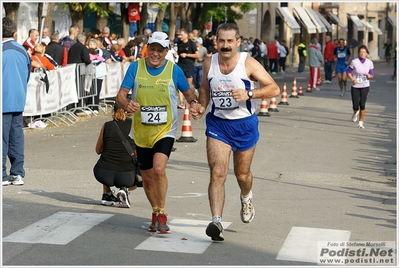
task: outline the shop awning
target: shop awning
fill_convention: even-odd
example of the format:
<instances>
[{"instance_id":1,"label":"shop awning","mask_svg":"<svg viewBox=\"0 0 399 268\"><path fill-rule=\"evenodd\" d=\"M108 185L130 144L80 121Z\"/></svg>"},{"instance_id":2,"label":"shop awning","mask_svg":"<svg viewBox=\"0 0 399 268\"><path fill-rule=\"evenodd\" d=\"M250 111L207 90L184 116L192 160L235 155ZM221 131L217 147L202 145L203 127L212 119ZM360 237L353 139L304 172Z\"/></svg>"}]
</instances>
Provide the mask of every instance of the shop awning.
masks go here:
<instances>
[{"instance_id":1,"label":"shop awning","mask_svg":"<svg viewBox=\"0 0 399 268\"><path fill-rule=\"evenodd\" d=\"M316 13L322 22L326 27L329 32L332 32L333 31L332 26L321 13L317 12Z\"/></svg>"},{"instance_id":2,"label":"shop awning","mask_svg":"<svg viewBox=\"0 0 399 268\"><path fill-rule=\"evenodd\" d=\"M388 18L389 23L394 27L396 27L396 24L397 20L395 16L389 15Z\"/></svg>"},{"instance_id":3,"label":"shop awning","mask_svg":"<svg viewBox=\"0 0 399 268\"><path fill-rule=\"evenodd\" d=\"M323 22L322 22L317 14L318 12L317 12L311 8L304 8L307 13L313 22L316 26L318 30L319 33L323 32L327 32L328 31L326 27Z\"/></svg>"},{"instance_id":4,"label":"shop awning","mask_svg":"<svg viewBox=\"0 0 399 268\"><path fill-rule=\"evenodd\" d=\"M331 12L329 12L329 15L332 20L334 24L338 24L343 30L348 31L346 24L345 24L340 20L338 16Z\"/></svg>"},{"instance_id":5,"label":"shop awning","mask_svg":"<svg viewBox=\"0 0 399 268\"><path fill-rule=\"evenodd\" d=\"M280 17L282 17L287 24L291 29L292 33L301 33L300 26L295 19L288 8L286 7L277 7L276 10L278 14L279 12Z\"/></svg>"},{"instance_id":6,"label":"shop awning","mask_svg":"<svg viewBox=\"0 0 399 268\"><path fill-rule=\"evenodd\" d=\"M374 27L368 22L364 20L361 20L362 24L366 27L369 32L370 32L374 31Z\"/></svg>"},{"instance_id":7,"label":"shop awning","mask_svg":"<svg viewBox=\"0 0 399 268\"><path fill-rule=\"evenodd\" d=\"M374 23L370 23L373 27L375 31L376 31L378 35L382 35L383 34L380 28L377 28L379 27L375 24Z\"/></svg>"},{"instance_id":8,"label":"shop awning","mask_svg":"<svg viewBox=\"0 0 399 268\"><path fill-rule=\"evenodd\" d=\"M306 11L301 7L293 7L294 13L299 20L300 18L301 23L304 25L310 35L317 32L317 28L315 24L313 23L311 19L308 15Z\"/></svg>"},{"instance_id":9,"label":"shop awning","mask_svg":"<svg viewBox=\"0 0 399 268\"><path fill-rule=\"evenodd\" d=\"M356 26L358 31L364 31L364 26L360 19L359 19L358 15L354 14L347 14L348 18L350 18L352 21Z\"/></svg>"}]
</instances>

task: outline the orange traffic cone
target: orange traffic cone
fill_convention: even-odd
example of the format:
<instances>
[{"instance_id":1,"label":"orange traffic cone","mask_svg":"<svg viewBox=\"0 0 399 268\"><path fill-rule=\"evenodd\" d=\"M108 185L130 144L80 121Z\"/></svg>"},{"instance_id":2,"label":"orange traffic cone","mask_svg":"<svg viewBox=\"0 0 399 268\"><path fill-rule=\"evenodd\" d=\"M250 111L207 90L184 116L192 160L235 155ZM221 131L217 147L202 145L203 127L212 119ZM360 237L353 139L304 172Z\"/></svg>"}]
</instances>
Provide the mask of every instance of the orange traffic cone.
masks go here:
<instances>
[{"instance_id":1,"label":"orange traffic cone","mask_svg":"<svg viewBox=\"0 0 399 268\"><path fill-rule=\"evenodd\" d=\"M260 108L260 113L259 111L258 116L268 116L269 118L270 114L268 112L268 107L267 100L266 98L262 98L262 100Z\"/></svg>"},{"instance_id":2,"label":"orange traffic cone","mask_svg":"<svg viewBox=\"0 0 399 268\"><path fill-rule=\"evenodd\" d=\"M304 95L303 90L301 84L299 87L298 95L303 96Z\"/></svg>"},{"instance_id":3,"label":"orange traffic cone","mask_svg":"<svg viewBox=\"0 0 399 268\"><path fill-rule=\"evenodd\" d=\"M312 92L311 85L309 82L308 85L306 92Z\"/></svg>"},{"instance_id":4,"label":"orange traffic cone","mask_svg":"<svg viewBox=\"0 0 399 268\"><path fill-rule=\"evenodd\" d=\"M290 97L291 98L299 98L298 95L297 89L296 78L294 78L292 90Z\"/></svg>"},{"instance_id":5,"label":"orange traffic cone","mask_svg":"<svg viewBox=\"0 0 399 268\"><path fill-rule=\"evenodd\" d=\"M280 102L277 104L282 105L289 105L288 100L287 94L286 83L284 83L283 89Z\"/></svg>"},{"instance_id":6,"label":"orange traffic cone","mask_svg":"<svg viewBox=\"0 0 399 268\"><path fill-rule=\"evenodd\" d=\"M271 98L270 102L270 106L268 110L270 112L279 112L278 108L277 110L277 105L276 98L274 97L272 98Z\"/></svg>"},{"instance_id":7,"label":"orange traffic cone","mask_svg":"<svg viewBox=\"0 0 399 268\"><path fill-rule=\"evenodd\" d=\"M185 105L185 109L184 113L182 129L182 134L180 138L175 141L178 142L195 142L198 140L194 138L193 139L192 131L192 127L190 119L189 108L189 104L186 103Z\"/></svg>"}]
</instances>

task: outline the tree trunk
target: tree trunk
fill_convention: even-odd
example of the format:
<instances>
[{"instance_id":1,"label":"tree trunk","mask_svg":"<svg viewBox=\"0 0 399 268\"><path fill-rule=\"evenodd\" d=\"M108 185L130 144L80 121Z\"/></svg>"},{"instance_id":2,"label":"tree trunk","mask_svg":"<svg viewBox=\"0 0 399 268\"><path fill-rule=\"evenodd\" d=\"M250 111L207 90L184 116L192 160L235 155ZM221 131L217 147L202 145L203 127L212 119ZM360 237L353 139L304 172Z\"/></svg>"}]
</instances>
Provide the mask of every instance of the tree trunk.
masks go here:
<instances>
[{"instance_id":1,"label":"tree trunk","mask_svg":"<svg viewBox=\"0 0 399 268\"><path fill-rule=\"evenodd\" d=\"M120 3L121 7L121 15L122 25L123 31L122 36L128 43L129 37L129 28L128 13L128 9L125 4L126 3Z\"/></svg>"},{"instance_id":2,"label":"tree trunk","mask_svg":"<svg viewBox=\"0 0 399 268\"><path fill-rule=\"evenodd\" d=\"M169 38L172 40L174 40L175 36L176 26L176 16L175 3L171 2L170 5L170 13L169 30Z\"/></svg>"},{"instance_id":3,"label":"tree trunk","mask_svg":"<svg viewBox=\"0 0 399 268\"><path fill-rule=\"evenodd\" d=\"M54 13L55 3L47 3L48 7L47 12L47 16L45 17L44 26L50 27L49 28L49 30L50 34L54 32L54 26L53 19ZM38 6L38 30L40 31L42 26L42 22L43 6L44 5L43 3L39 3Z\"/></svg>"},{"instance_id":4,"label":"tree trunk","mask_svg":"<svg viewBox=\"0 0 399 268\"><path fill-rule=\"evenodd\" d=\"M3 6L5 11L6 17L7 17L13 20L17 23L18 23L18 15L19 3L3 3Z\"/></svg>"},{"instance_id":5,"label":"tree trunk","mask_svg":"<svg viewBox=\"0 0 399 268\"><path fill-rule=\"evenodd\" d=\"M162 26L165 15L165 10L163 10L159 9L156 20L156 31L162 31Z\"/></svg>"},{"instance_id":6,"label":"tree trunk","mask_svg":"<svg viewBox=\"0 0 399 268\"><path fill-rule=\"evenodd\" d=\"M84 12L82 11L74 11L70 4L69 5L69 9L72 22L72 24L76 24L79 28L79 33L83 33L84 27L83 29Z\"/></svg>"},{"instance_id":7,"label":"tree trunk","mask_svg":"<svg viewBox=\"0 0 399 268\"><path fill-rule=\"evenodd\" d=\"M98 15L96 15L96 28L102 31L104 27L106 27L108 24L108 16L101 17ZM104 10L108 10L109 3L99 3L99 6Z\"/></svg>"},{"instance_id":8,"label":"tree trunk","mask_svg":"<svg viewBox=\"0 0 399 268\"><path fill-rule=\"evenodd\" d=\"M143 2L142 7L140 14L140 20L138 26L138 35L144 34L143 33L143 31L146 26L148 18L148 13L147 9L148 3L144 3Z\"/></svg>"}]
</instances>

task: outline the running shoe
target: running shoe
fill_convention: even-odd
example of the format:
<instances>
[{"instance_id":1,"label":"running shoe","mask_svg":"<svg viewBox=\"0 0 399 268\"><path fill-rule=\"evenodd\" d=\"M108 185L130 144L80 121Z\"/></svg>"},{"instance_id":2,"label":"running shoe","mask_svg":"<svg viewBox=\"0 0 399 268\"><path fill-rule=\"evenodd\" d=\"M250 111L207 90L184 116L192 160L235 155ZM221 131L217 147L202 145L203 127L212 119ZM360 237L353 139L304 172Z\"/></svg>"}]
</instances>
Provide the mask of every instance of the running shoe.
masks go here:
<instances>
[{"instance_id":1,"label":"running shoe","mask_svg":"<svg viewBox=\"0 0 399 268\"><path fill-rule=\"evenodd\" d=\"M364 129L365 128L363 122L364 121L359 121L358 128Z\"/></svg>"},{"instance_id":2,"label":"running shoe","mask_svg":"<svg viewBox=\"0 0 399 268\"><path fill-rule=\"evenodd\" d=\"M151 232L157 232L157 225L156 227L157 219L157 215L154 211L152 214L152 217L151 224L148 228L148 231Z\"/></svg>"},{"instance_id":3,"label":"running shoe","mask_svg":"<svg viewBox=\"0 0 399 268\"><path fill-rule=\"evenodd\" d=\"M345 93L344 89L343 91L342 89L341 92L340 97L344 97Z\"/></svg>"},{"instance_id":4,"label":"running shoe","mask_svg":"<svg viewBox=\"0 0 399 268\"><path fill-rule=\"evenodd\" d=\"M111 193L110 195L106 193L104 193L102 197L101 204L107 206L115 206L119 205L119 200Z\"/></svg>"},{"instance_id":5,"label":"running shoe","mask_svg":"<svg viewBox=\"0 0 399 268\"><path fill-rule=\"evenodd\" d=\"M213 221L209 223L206 229L206 235L210 237L214 241L224 241L223 232L223 227L221 223L222 222L213 222Z\"/></svg>"},{"instance_id":6,"label":"running shoe","mask_svg":"<svg viewBox=\"0 0 399 268\"><path fill-rule=\"evenodd\" d=\"M148 226L148 231L152 233L155 233L157 230L157 213L153 212L152 215L151 220L151 224L152 225Z\"/></svg>"},{"instance_id":7,"label":"running shoe","mask_svg":"<svg viewBox=\"0 0 399 268\"><path fill-rule=\"evenodd\" d=\"M20 186L24 185L24 183L23 179L21 175L9 175L8 179L10 183L10 184Z\"/></svg>"},{"instance_id":8,"label":"running shoe","mask_svg":"<svg viewBox=\"0 0 399 268\"><path fill-rule=\"evenodd\" d=\"M352 116L352 122L357 122L358 121L359 111L358 109Z\"/></svg>"},{"instance_id":9,"label":"running shoe","mask_svg":"<svg viewBox=\"0 0 399 268\"><path fill-rule=\"evenodd\" d=\"M255 211L254 207L252 203L252 191L251 191L249 196L251 197L247 200L249 201L245 201L242 199L242 195L240 194L241 203L242 205L240 213L242 222L247 223L251 222L253 219L255 215Z\"/></svg>"},{"instance_id":10,"label":"running shoe","mask_svg":"<svg viewBox=\"0 0 399 268\"><path fill-rule=\"evenodd\" d=\"M7 181L2 181L2 186L7 186L11 184L10 181L6 180Z\"/></svg>"},{"instance_id":11,"label":"running shoe","mask_svg":"<svg viewBox=\"0 0 399 268\"><path fill-rule=\"evenodd\" d=\"M157 228L158 234L170 234L170 229L167 224L167 215L165 214L158 214L157 219Z\"/></svg>"},{"instance_id":12,"label":"running shoe","mask_svg":"<svg viewBox=\"0 0 399 268\"><path fill-rule=\"evenodd\" d=\"M130 208L130 197L129 193L125 187L121 187L117 194L117 197L119 201L120 202L119 207L124 208Z\"/></svg>"}]
</instances>

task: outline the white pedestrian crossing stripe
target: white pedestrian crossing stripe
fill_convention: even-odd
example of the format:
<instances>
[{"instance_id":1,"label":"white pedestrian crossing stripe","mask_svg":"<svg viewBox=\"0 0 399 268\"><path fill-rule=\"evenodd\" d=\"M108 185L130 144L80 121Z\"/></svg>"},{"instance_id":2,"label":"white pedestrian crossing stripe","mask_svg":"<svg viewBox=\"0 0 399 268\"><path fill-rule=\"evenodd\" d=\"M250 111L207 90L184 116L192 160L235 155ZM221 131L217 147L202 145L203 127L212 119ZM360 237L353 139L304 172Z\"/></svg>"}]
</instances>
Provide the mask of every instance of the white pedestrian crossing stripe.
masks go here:
<instances>
[{"instance_id":1,"label":"white pedestrian crossing stripe","mask_svg":"<svg viewBox=\"0 0 399 268\"><path fill-rule=\"evenodd\" d=\"M153 234L149 233L150 237L144 241L135 248L137 250L161 251L172 252L202 254L212 242L211 238L204 233L210 221L205 221L182 219L174 219L167 223L171 230L171 234ZM225 230L232 222L223 222L222 225Z\"/></svg>"},{"instance_id":2,"label":"white pedestrian crossing stripe","mask_svg":"<svg viewBox=\"0 0 399 268\"><path fill-rule=\"evenodd\" d=\"M93 227L113 216L114 214L84 213L62 212L58 212L50 216L26 227L4 238L3 237L3 242L30 243L52 244L65 245Z\"/></svg>"},{"instance_id":3,"label":"white pedestrian crossing stripe","mask_svg":"<svg viewBox=\"0 0 399 268\"><path fill-rule=\"evenodd\" d=\"M346 230L322 229L318 228L292 227L291 230L286 239L276 258L278 260L298 261L303 262L310 262L317 263L318 261L317 257L318 241L349 241L351 232Z\"/></svg>"}]
</instances>

